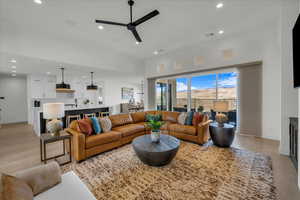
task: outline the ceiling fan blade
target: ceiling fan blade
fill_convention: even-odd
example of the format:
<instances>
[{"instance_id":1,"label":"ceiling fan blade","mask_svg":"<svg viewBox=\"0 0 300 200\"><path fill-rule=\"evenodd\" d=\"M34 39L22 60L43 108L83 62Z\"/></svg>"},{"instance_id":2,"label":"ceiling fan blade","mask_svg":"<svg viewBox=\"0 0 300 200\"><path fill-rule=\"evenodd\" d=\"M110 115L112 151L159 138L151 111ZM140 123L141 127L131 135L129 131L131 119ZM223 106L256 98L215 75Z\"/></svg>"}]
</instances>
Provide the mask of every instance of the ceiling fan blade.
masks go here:
<instances>
[{"instance_id":1,"label":"ceiling fan blade","mask_svg":"<svg viewBox=\"0 0 300 200\"><path fill-rule=\"evenodd\" d=\"M127 26L127 24L115 22L108 21L102 20L95 20L96 23L99 23L112 25Z\"/></svg>"},{"instance_id":2,"label":"ceiling fan blade","mask_svg":"<svg viewBox=\"0 0 300 200\"><path fill-rule=\"evenodd\" d=\"M136 29L133 29L131 30L133 34L138 42L142 42L142 41Z\"/></svg>"},{"instance_id":3,"label":"ceiling fan blade","mask_svg":"<svg viewBox=\"0 0 300 200\"><path fill-rule=\"evenodd\" d=\"M151 12L143 17L139 19L134 22L133 23L134 26L136 26L154 17L159 14L159 11L157 10L155 10Z\"/></svg>"}]
</instances>

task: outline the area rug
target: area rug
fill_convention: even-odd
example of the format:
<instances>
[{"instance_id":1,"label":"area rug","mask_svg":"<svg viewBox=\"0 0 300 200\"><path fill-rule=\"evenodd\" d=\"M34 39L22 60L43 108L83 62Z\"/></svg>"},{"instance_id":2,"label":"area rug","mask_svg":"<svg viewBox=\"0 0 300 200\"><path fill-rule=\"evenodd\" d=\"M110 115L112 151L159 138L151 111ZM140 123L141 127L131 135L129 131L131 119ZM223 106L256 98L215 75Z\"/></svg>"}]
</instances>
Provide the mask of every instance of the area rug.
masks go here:
<instances>
[{"instance_id":1,"label":"area rug","mask_svg":"<svg viewBox=\"0 0 300 200\"><path fill-rule=\"evenodd\" d=\"M273 200L278 199L273 177L272 166L270 157L261 154L234 148L229 148L225 149L212 146L203 147L193 143L182 142L179 150L175 158L169 165L162 167L151 167L144 164L139 160L130 144L89 159L79 164L73 163L62 168L64 172L73 170L88 187L98 200L104 200L199 200Z\"/></svg>"}]
</instances>

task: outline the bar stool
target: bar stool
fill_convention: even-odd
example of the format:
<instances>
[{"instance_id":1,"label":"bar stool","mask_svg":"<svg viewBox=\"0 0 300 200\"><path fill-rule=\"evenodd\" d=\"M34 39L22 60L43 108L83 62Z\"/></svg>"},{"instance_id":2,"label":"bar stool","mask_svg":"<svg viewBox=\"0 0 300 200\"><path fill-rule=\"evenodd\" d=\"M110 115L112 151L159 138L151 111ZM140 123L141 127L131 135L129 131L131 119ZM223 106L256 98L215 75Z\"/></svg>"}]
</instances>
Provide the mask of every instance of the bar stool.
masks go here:
<instances>
[{"instance_id":1,"label":"bar stool","mask_svg":"<svg viewBox=\"0 0 300 200\"><path fill-rule=\"evenodd\" d=\"M96 114L94 113L90 113L88 114L84 114L84 118L87 118L96 117Z\"/></svg>"},{"instance_id":2,"label":"bar stool","mask_svg":"<svg viewBox=\"0 0 300 200\"><path fill-rule=\"evenodd\" d=\"M99 112L99 117L103 117L111 115L110 114L110 112Z\"/></svg>"},{"instance_id":3,"label":"bar stool","mask_svg":"<svg viewBox=\"0 0 300 200\"><path fill-rule=\"evenodd\" d=\"M66 118L66 127L69 127L70 123L75 120L80 120L81 118L81 116L79 115L68 115Z\"/></svg>"}]
</instances>

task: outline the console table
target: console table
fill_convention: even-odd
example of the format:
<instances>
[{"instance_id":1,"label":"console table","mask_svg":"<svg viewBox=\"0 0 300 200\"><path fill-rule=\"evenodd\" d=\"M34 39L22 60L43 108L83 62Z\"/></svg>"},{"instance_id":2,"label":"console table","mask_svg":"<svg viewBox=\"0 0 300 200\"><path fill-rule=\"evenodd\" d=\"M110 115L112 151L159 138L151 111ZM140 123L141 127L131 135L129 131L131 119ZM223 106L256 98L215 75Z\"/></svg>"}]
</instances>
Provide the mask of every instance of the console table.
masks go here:
<instances>
[{"instance_id":1,"label":"console table","mask_svg":"<svg viewBox=\"0 0 300 200\"><path fill-rule=\"evenodd\" d=\"M289 133L290 151L290 157L296 169L298 170L298 118L294 117L292 117L290 118Z\"/></svg>"}]
</instances>

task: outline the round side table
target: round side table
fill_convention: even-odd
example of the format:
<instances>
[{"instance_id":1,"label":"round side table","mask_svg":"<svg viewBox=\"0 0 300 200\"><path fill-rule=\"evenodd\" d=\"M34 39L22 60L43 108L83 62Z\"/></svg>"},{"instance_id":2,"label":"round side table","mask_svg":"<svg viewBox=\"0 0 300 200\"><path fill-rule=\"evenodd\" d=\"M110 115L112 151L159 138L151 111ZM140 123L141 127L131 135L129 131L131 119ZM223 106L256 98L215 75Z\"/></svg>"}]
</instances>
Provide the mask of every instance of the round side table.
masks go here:
<instances>
[{"instance_id":1,"label":"round side table","mask_svg":"<svg viewBox=\"0 0 300 200\"><path fill-rule=\"evenodd\" d=\"M209 127L210 133L211 138L213 142L216 146L223 147L230 147L234 139L235 133L235 127L231 125L227 124L224 124L224 127L219 127L217 123L211 123Z\"/></svg>"}]
</instances>

